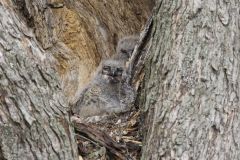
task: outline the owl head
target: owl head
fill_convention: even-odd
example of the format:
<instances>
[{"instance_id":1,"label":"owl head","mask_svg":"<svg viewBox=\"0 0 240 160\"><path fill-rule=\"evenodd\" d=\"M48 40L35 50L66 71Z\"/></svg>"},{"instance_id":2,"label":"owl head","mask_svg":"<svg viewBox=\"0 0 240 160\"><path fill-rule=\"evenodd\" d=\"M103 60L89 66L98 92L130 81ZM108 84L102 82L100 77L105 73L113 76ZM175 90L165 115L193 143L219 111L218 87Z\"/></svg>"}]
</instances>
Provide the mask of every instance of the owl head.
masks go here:
<instances>
[{"instance_id":1,"label":"owl head","mask_svg":"<svg viewBox=\"0 0 240 160\"><path fill-rule=\"evenodd\" d=\"M102 77L109 83L117 83L121 82L123 74L125 68L123 63L119 61L110 59L108 60L106 60L102 62L101 71Z\"/></svg>"},{"instance_id":2,"label":"owl head","mask_svg":"<svg viewBox=\"0 0 240 160\"><path fill-rule=\"evenodd\" d=\"M116 50L118 55L119 53L121 57L119 58L125 59L129 59L131 56L134 50L134 48L138 41L138 36L127 36L129 37L125 37L119 40Z\"/></svg>"}]
</instances>

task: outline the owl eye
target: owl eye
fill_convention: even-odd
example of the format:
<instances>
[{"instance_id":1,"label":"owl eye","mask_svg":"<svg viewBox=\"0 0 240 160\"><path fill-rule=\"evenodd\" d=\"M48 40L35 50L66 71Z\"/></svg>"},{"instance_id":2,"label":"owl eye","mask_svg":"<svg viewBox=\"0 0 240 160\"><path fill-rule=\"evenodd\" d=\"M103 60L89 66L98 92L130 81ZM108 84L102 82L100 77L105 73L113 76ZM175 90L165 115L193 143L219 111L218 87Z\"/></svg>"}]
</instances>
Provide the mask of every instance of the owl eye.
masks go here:
<instances>
[{"instance_id":1,"label":"owl eye","mask_svg":"<svg viewBox=\"0 0 240 160\"><path fill-rule=\"evenodd\" d=\"M104 71L105 70L109 70L110 68L110 66L103 66Z\"/></svg>"},{"instance_id":2,"label":"owl eye","mask_svg":"<svg viewBox=\"0 0 240 160\"><path fill-rule=\"evenodd\" d=\"M127 54L129 52L127 50L123 49L121 49L121 51L122 53Z\"/></svg>"},{"instance_id":3,"label":"owl eye","mask_svg":"<svg viewBox=\"0 0 240 160\"><path fill-rule=\"evenodd\" d=\"M121 76L123 71L123 69L121 68L117 68L117 72L116 72L118 76Z\"/></svg>"},{"instance_id":4,"label":"owl eye","mask_svg":"<svg viewBox=\"0 0 240 160\"><path fill-rule=\"evenodd\" d=\"M122 72L123 72L123 69L121 68L117 68L117 71Z\"/></svg>"},{"instance_id":5,"label":"owl eye","mask_svg":"<svg viewBox=\"0 0 240 160\"><path fill-rule=\"evenodd\" d=\"M110 66L103 66L102 73L104 74L108 74L110 72L111 68Z\"/></svg>"}]
</instances>

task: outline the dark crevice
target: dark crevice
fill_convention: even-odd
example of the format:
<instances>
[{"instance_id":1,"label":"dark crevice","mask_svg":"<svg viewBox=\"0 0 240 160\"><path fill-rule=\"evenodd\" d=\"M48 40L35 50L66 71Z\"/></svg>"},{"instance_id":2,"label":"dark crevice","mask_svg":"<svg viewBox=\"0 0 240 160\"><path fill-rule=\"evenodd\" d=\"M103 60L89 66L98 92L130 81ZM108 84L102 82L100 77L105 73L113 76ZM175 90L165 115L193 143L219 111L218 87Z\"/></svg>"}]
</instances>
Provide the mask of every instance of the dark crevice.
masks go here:
<instances>
[{"instance_id":1,"label":"dark crevice","mask_svg":"<svg viewBox=\"0 0 240 160\"><path fill-rule=\"evenodd\" d=\"M21 16L25 18L26 21L28 26L30 27L34 27L34 19L33 17L29 12L28 8L27 8L25 0L12 0L16 6L19 11Z\"/></svg>"}]
</instances>

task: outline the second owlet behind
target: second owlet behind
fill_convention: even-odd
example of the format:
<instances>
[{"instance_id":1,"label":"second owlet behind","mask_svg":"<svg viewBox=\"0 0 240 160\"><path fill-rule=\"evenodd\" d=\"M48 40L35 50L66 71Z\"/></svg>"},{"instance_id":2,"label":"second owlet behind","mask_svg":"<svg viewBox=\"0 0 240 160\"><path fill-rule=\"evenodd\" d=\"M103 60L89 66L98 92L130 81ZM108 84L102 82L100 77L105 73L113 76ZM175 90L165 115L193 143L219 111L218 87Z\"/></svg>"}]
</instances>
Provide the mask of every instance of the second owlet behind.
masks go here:
<instances>
[{"instance_id":1,"label":"second owlet behind","mask_svg":"<svg viewBox=\"0 0 240 160\"><path fill-rule=\"evenodd\" d=\"M122 61L126 63L129 59L131 56L138 41L139 37L140 36L134 35L130 35L132 36L128 36L121 39L119 41L116 48L116 54L112 57L115 59L119 61Z\"/></svg>"}]
</instances>

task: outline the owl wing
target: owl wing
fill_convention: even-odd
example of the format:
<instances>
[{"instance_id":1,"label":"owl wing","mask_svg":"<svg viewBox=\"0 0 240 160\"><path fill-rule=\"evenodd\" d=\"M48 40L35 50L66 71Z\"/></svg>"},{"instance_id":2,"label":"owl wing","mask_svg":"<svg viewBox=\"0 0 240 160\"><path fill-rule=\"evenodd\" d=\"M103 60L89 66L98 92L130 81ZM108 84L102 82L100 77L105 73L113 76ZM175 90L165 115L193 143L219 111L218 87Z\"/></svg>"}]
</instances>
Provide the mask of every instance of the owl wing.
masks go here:
<instances>
[{"instance_id":1,"label":"owl wing","mask_svg":"<svg viewBox=\"0 0 240 160\"><path fill-rule=\"evenodd\" d=\"M125 83L122 85L120 97L121 101L121 105L122 107L126 107L128 108L132 106L135 101L136 92L135 92L134 88L129 85L126 83Z\"/></svg>"},{"instance_id":2,"label":"owl wing","mask_svg":"<svg viewBox=\"0 0 240 160\"><path fill-rule=\"evenodd\" d=\"M73 105L72 110L73 114L77 114L79 115L81 109L85 107L85 108L90 107L95 103L98 101L98 97L101 93L101 91L100 87L94 84L95 85L90 85L90 86L85 88L80 94L78 99L74 106Z\"/></svg>"}]
</instances>

